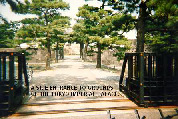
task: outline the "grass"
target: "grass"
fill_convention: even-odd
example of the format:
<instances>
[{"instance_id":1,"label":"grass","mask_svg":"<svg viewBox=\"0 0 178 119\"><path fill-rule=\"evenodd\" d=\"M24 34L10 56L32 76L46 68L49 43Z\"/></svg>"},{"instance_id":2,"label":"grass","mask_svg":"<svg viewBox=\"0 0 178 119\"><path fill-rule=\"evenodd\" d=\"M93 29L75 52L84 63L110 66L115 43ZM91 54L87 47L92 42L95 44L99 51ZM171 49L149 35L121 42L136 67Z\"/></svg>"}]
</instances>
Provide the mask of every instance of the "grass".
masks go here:
<instances>
[{"instance_id":1,"label":"grass","mask_svg":"<svg viewBox=\"0 0 178 119\"><path fill-rule=\"evenodd\" d=\"M30 64L28 65L32 67L32 70L37 71L45 71L46 69L45 65L41 64Z\"/></svg>"},{"instance_id":2,"label":"grass","mask_svg":"<svg viewBox=\"0 0 178 119\"><path fill-rule=\"evenodd\" d=\"M110 72L117 73L121 71L117 69L113 67L113 68L106 65L102 65L101 68L103 70L112 71Z\"/></svg>"}]
</instances>

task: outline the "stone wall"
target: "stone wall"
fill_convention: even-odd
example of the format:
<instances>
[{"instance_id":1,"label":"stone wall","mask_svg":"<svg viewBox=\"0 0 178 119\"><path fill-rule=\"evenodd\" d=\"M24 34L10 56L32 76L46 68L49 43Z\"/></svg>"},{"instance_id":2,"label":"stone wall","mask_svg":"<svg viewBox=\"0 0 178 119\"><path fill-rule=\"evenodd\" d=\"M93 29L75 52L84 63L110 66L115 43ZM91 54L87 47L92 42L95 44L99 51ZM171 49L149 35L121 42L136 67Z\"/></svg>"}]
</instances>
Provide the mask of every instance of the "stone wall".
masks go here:
<instances>
[{"instance_id":1,"label":"stone wall","mask_svg":"<svg viewBox=\"0 0 178 119\"><path fill-rule=\"evenodd\" d=\"M46 62L47 50L40 49L36 50L25 50L31 54L33 55L28 56L26 57L30 57L29 58L28 62L31 63L45 63ZM51 52L51 57L53 61L55 58L55 52L53 49Z\"/></svg>"},{"instance_id":2,"label":"stone wall","mask_svg":"<svg viewBox=\"0 0 178 119\"><path fill-rule=\"evenodd\" d=\"M106 65L110 65L117 66L121 63L116 59L118 58L112 55L116 52L112 50L104 50L102 53L101 57L102 63L102 64ZM95 54L94 52L93 56L87 56L87 61L96 62L97 56L96 52Z\"/></svg>"},{"instance_id":3,"label":"stone wall","mask_svg":"<svg viewBox=\"0 0 178 119\"><path fill-rule=\"evenodd\" d=\"M79 55L80 53L80 44L66 44L64 47L64 55Z\"/></svg>"},{"instance_id":4,"label":"stone wall","mask_svg":"<svg viewBox=\"0 0 178 119\"><path fill-rule=\"evenodd\" d=\"M16 48L0 48L0 52L16 52L20 50Z\"/></svg>"},{"instance_id":5,"label":"stone wall","mask_svg":"<svg viewBox=\"0 0 178 119\"><path fill-rule=\"evenodd\" d=\"M46 61L47 50L40 49L36 50L32 49L29 49L27 50L26 51L33 55L31 55L27 56L29 64L30 63L45 63ZM120 63L117 61L117 57L115 57L112 55L116 52L112 50L104 50L102 54L102 64L107 65L112 65L116 66ZM79 50L80 52L80 45L78 44L68 44L64 46L64 57L65 59L65 55L78 55L80 54ZM2 48L4 49L0 49L0 52L17 52L21 50L22 49L16 48ZM96 62L97 56L96 52L95 54L94 52L93 56L87 56L87 61ZM55 52L56 51L52 50L52 58L53 62L55 58Z\"/></svg>"},{"instance_id":6,"label":"stone wall","mask_svg":"<svg viewBox=\"0 0 178 119\"><path fill-rule=\"evenodd\" d=\"M109 50L104 50L102 54L102 59L101 57L102 61L102 64L106 65L110 65L117 66L121 63L118 61L117 62L117 57L114 57L113 54L117 51ZM64 46L64 55L79 55L80 53L80 45L78 44L68 44ZM87 61L94 62L96 62L97 56L97 54L95 53L93 53L93 56L87 56ZM87 49L90 50L90 49L91 48ZM96 48L95 51L97 50Z\"/></svg>"},{"instance_id":7,"label":"stone wall","mask_svg":"<svg viewBox=\"0 0 178 119\"><path fill-rule=\"evenodd\" d=\"M47 50L40 49L36 50L32 49L27 49L26 52L27 52L31 55L25 57L27 57L27 62L32 63L45 63L46 62ZM18 52L22 50L26 50L25 49L15 48L0 48L0 52ZM51 55L53 61L55 58L55 51L52 50Z\"/></svg>"}]
</instances>

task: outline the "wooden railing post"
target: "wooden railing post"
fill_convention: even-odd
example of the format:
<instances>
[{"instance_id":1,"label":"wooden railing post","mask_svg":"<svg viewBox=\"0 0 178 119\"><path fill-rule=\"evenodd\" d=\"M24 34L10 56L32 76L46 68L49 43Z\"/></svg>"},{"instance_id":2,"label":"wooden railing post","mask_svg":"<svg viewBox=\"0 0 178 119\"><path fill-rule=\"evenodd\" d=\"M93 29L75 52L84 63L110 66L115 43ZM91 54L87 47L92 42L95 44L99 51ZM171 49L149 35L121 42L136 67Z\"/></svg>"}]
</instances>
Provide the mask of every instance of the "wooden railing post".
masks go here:
<instances>
[{"instance_id":1,"label":"wooden railing post","mask_svg":"<svg viewBox=\"0 0 178 119\"><path fill-rule=\"evenodd\" d=\"M159 103L165 104L169 104L169 102L172 102L173 104L177 104L178 96L177 90L178 88L178 54L161 54L147 53L142 52L138 53L128 53L125 55L124 62L122 66L122 70L119 83L120 89L120 91L125 91L126 94L137 102L140 106L144 106L147 107L148 105L161 104ZM124 74L126 66L127 61L128 59L128 76L126 86L122 85L123 81ZM137 83L137 78L139 82L139 87L136 83ZM135 63L134 61L133 59L135 59ZM137 101L137 97L139 98ZM132 57L135 56L135 58Z\"/></svg>"},{"instance_id":2,"label":"wooden railing post","mask_svg":"<svg viewBox=\"0 0 178 119\"><path fill-rule=\"evenodd\" d=\"M175 80L176 78L178 83L178 52L175 56L175 71L174 69L175 73Z\"/></svg>"},{"instance_id":3,"label":"wooden railing post","mask_svg":"<svg viewBox=\"0 0 178 119\"><path fill-rule=\"evenodd\" d=\"M10 53L9 60L9 108L13 108L12 107L14 103L14 54L12 53Z\"/></svg>"},{"instance_id":4,"label":"wooden railing post","mask_svg":"<svg viewBox=\"0 0 178 119\"><path fill-rule=\"evenodd\" d=\"M127 61L127 56L125 54L124 61L122 66L121 77L120 75L119 86L119 90L122 91L122 86L124 75L125 70Z\"/></svg>"},{"instance_id":5,"label":"wooden railing post","mask_svg":"<svg viewBox=\"0 0 178 119\"><path fill-rule=\"evenodd\" d=\"M127 87L129 95L130 95L130 90L131 88L130 85L131 87L130 83L130 82L133 77L133 56L131 54L128 58L128 74Z\"/></svg>"},{"instance_id":6,"label":"wooden railing post","mask_svg":"<svg viewBox=\"0 0 178 119\"><path fill-rule=\"evenodd\" d=\"M18 78L21 84L23 83L22 80L22 63L23 59L22 61L22 56L18 56Z\"/></svg>"},{"instance_id":7,"label":"wooden railing post","mask_svg":"<svg viewBox=\"0 0 178 119\"><path fill-rule=\"evenodd\" d=\"M167 82L166 78L167 74L167 65L168 67L167 62L167 56L162 56L163 60L162 58L163 62L163 83L164 89L163 93L164 91L163 97L164 95L164 102L167 102L167 83L165 82Z\"/></svg>"},{"instance_id":8,"label":"wooden railing post","mask_svg":"<svg viewBox=\"0 0 178 119\"><path fill-rule=\"evenodd\" d=\"M145 65L144 60L144 54L145 53L141 52L139 58L140 56L139 70L140 74L139 72L140 82L140 104L143 104L144 102L144 63Z\"/></svg>"},{"instance_id":9,"label":"wooden railing post","mask_svg":"<svg viewBox=\"0 0 178 119\"><path fill-rule=\"evenodd\" d=\"M148 74L149 82L152 78L152 70L153 66L152 68L152 62L153 62L151 54L149 54L148 57Z\"/></svg>"},{"instance_id":10,"label":"wooden railing post","mask_svg":"<svg viewBox=\"0 0 178 119\"><path fill-rule=\"evenodd\" d=\"M2 79L2 66L1 59L1 55L0 57L0 82Z\"/></svg>"},{"instance_id":11,"label":"wooden railing post","mask_svg":"<svg viewBox=\"0 0 178 119\"><path fill-rule=\"evenodd\" d=\"M153 70L154 66L152 66L153 64L152 65L153 61L153 57L150 53L148 56L148 77L149 85L147 86L150 86L149 91L150 96L149 99L151 102L152 98L151 93L152 95L151 83L153 76Z\"/></svg>"},{"instance_id":12,"label":"wooden railing post","mask_svg":"<svg viewBox=\"0 0 178 119\"><path fill-rule=\"evenodd\" d=\"M3 56L3 80L6 80L6 67L7 69L6 64L6 56Z\"/></svg>"},{"instance_id":13,"label":"wooden railing post","mask_svg":"<svg viewBox=\"0 0 178 119\"><path fill-rule=\"evenodd\" d=\"M20 95L22 100L23 94L23 86L21 85L23 85L22 72L23 71L22 68L22 60L23 62L22 58L23 58L20 54L18 57L18 79L20 84L20 88L21 94Z\"/></svg>"},{"instance_id":14,"label":"wooden railing post","mask_svg":"<svg viewBox=\"0 0 178 119\"><path fill-rule=\"evenodd\" d=\"M174 58L175 64L174 62L175 66L174 69L175 73L173 74L175 74L175 78L174 79L176 83L175 86L175 90L176 90L178 90L178 53L176 54L175 55L175 60ZM174 95L175 93L175 100L178 104L178 92L176 91L175 91Z\"/></svg>"},{"instance_id":15,"label":"wooden railing post","mask_svg":"<svg viewBox=\"0 0 178 119\"><path fill-rule=\"evenodd\" d=\"M25 83L27 88L27 93L26 93L28 96L29 92L29 84L27 71L26 62L25 55L22 56L23 58L22 57L23 61L23 70L25 79Z\"/></svg>"}]
</instances>

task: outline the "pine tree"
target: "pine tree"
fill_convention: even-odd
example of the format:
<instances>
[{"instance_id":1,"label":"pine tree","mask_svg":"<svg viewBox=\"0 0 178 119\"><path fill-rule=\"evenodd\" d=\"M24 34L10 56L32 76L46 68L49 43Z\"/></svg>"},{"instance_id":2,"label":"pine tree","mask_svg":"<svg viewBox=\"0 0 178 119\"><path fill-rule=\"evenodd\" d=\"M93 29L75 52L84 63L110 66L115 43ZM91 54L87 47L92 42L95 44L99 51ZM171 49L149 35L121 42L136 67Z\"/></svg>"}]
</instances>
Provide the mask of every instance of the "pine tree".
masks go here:
<instances>
[{"instance_id":1,"label":"pine tree","mask_svg":"<svg viewBox=\"0 0 178 119\"><path fill-rule=\"evenodd\" d=\"M4 21L4 22L0 24L0 48L3 48L14 47L14 38L16 30L16 23L14 22L9 23L6 21Z\"/></svg>"},{"instance_id":2,"label":"pine tree","mask_svg":"<svg viewBox=\"0 0 178 119\"><path fill-rule=\"evenodd\" d=\"M54 25L55 25L60 21L58 21L61 17L60 10L64 10L69 9L69 5L61 0L51 0L53 1L45 0L32 0L32 2L30 2L26 0L26 2L25 0L26 5L21 5L22 9L23 8L25 9L20 12L25 13L29 13L36 14L40 20L40 26L45 34L46 39L45 39L47 50L46 63L46 69L50 69L51 53L51 33L53 30Z\"/></svg>"},{"instance_id":3,"label":"pine tree","mask_svg":"<svg viewBox=\"0 0 178 119\"><path fill-rule=\"evenodd\" d=\"M86 59L86 55L85 54L87 53L85 48L85 53L84 50L84 43L85 45L88 41L86 40L88 39L86 34L85 36L85 30L86 32L83 21L79 20L78 21L73 27L72 40L78 43L80 43L80 58L85 61Z\"/></svg>"},{"instance_id":4,"label":"pine tree","mask_svg":"<svg viewBox=\"0 0 178 119\"><path fill-rule=\"evenodd\" d=\"M150 8L150 10L155 11L151 14L150 14L149 18L146 22L146 32L147 44L152 46L152 49L154 52L161 53L165 52L169 53L178 52L178 20L177 22L178 10L177 1L175 0L150 0L147 4L148 8Z\"/></svg>"},{"instance_id":5,"label":"pine tree","mask_svg":"<svg viewBox=\"0 0 178 119\"><path fill-rule=\"evenodd\" d=\"M177 20L177 13L178 15L177 8L177 1L175 0L109 0L109 4L111 5L113 9L121 10L124 13L131 13L136 12L139 16L137 20L136 21L135 26L137 30L137 44L136 51L139 52L144 52L144 44L145 42L152 46L154 52L177 52L178 47L177 42L177 27L178 29Z\"/></svg>"},{"instance_id":6,"label":"pine tree","mask_svg":"<svg viewBox=\"0 0 178 119\"><path fill-rule=\"evenodd\" d=\"M21 3L20 2L16 0L17 1L9 0L0 0L0 4L6 5L5 4L5 3L9 4L12 10L12 11L17 12L18 12L19 8L18 9L18 4L23 4Z\"/></svg>"},{"instance_id":7,"label":"pine tree","mask_svg":"<svg viewBox=\"0 0 178 119\"><path fill-rule=\"evenodd\" d=\"M89 42L94 42L98 43L96 45L98 50L97 53L97 63L96 67L99 68L101 68L101 54L102 49L107 46L107 47L111 44L116 42L119 38L115 38L119 35L121 39L122 36L123 38L123 33L128 31L133 28L133 19L131 16L122 14L112 14L112 11L108 10L104 10L104 8L105 2L103 2L102 6L98 8L99 7L94 7L86 5L82 6L84 7L79 8L79 12L77 15L82 21L83 19L85 29L85 33L83 34L87 34L89 37ZM122 31L122 33L120 35L118 31ZM108 37L105 36L110 36ZM121 25L118 25L119 24Z\"/></svg>"}]
</instances>

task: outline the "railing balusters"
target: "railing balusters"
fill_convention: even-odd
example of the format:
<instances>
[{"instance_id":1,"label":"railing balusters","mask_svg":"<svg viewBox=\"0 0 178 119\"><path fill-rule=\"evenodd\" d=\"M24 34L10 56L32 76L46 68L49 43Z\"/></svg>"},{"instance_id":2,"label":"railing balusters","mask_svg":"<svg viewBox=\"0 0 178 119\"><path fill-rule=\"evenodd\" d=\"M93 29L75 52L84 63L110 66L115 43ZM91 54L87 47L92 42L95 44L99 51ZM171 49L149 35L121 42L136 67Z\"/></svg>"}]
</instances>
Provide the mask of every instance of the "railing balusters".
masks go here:
<instances>
[{"instance_id":1,"label":"railing balusters","mask_svg":"<svg viewBox=\"0 0 178 119\"><path fill-rule=\"evenodd\" d=\"M26 94L29 94L29 84L27 71L26 62L25 56L22 56L23 64L22 63L23 69L25 80L25 84L27 88L27 90Z\"/></svg>"},{"instance_id":2,"label":"railing balusters","mask_svg":"<svg viewBox=\"0 0 178 119\"><path fill-rule=\"evenodd\" d=\"M1 55L0 58L0 82L2 79L2 66Z\"/></svg>"},{"instance_id":3,"label":"railing balusters","mask_svg":"<svg viewBox=\"0 0 178 119\"><path fill-rule=\"evenodd\" d=\"M127 87L129 92L128 92L130 95L130 91L129 90L131 89L130 84L130 82L133 76L133 56L129 56L128 59L128 76L127 80L128 78L127 83Z\"/></svg>"},{"instance_id":4,"label":"railing balusters","mask_svg":"<svg viewBox=\"0 0 178 119\"><path fill-rule=\"evenodd\" d=\"M153 60L152 61L153 57L153 56L150 55L152 54L149 54L148 59L148 77L149 85L151 88L151 82L153 77L152 76L152 68L155 68L151 66L153 65L152 64ZM152 92L152 89L150 88L149 89L149 93L151 96ZM152 99L150 95L149 100L150 102Z\"/></svg>"},{"instance_id":5,"label":"railing balusters","mask_svg":"<svg viewBox=\"0 0 178 119\"><path fill-rule=\"evenodd\" d=\"M176 54L175 57L175 65L174 63L175 67L175 71L174 69L175 73L175 79L178 79L178 54Z\"/></svg>"},{"instance_id":6,"label":"railing balusters","mask_svg":"<svg viewBox=\"0 0 178 119\"><path fill-rule=\"evenodd\" d=\"M14 56L12 52L9 57L9 108L13 108L12 107L14 103Z\"/></svg>"},{"instance_id":7,"label":"railing balusters","mask_svg":"<svg viewBox=\"0 0 178 119\"><path fill-rule=\"evenodd\" d=\"M122 86L124 75L124 74L126 66L127 61L128 59L126 55L124 58L123 66L122 64L122 69L119 82L119 89L121 92L122 89L123 84Z\"/></svg>"},{"instance_id":8,"label":"railing balusters","mask_svg":"<svg viewBox=\"0 0 178 119\"><path fill-rule=\"evenodd\" d=\"M144 53L127 53L125 54L124 63L122 67L121 78L119 85L123 84L124 80L123 78L127 61L128 59L128 78L126 77L127 81L126 86L122 85L123 86L120 86L120 91L125 92L128 96L129 97L134 100L137 104L147 106L147 105L158 104L162 103L162 104L170 102L173 104L178 102L178 95L177 91L178 83L178 55L174 54L164 54ZM139 96L139 101L138 99Z\"/></svg>"},{"instance_id":9,"label":"railing balusters","mask_svg":"<svg viewBox=\"0 0 178 119\"><path fill-rule=\"evenodd\" d=\"M29 85L27 71L26 66L26 62L25 55L20 53L10 52L0 52L0 81L2 85L6 85L6 87L8 86L9 88L2 90L2 92L0 92L1 93L4 91L8 91L10 93L8 94L9 95L2 97L6 99L5 102L8 106L8 110L6 111L14 111L15 108L19 105L20 105L23 99L23 96L29 93ZM25 84L26 84L24 88L23 87L22 89L22 84L23 85L22 81L23 77L22 78L23 73L25 76ZM15 75L17 69L18 69L18 75L17 84L15 83L16 75L16 73ZM18 68L17 68L15 68L16 64L15 62L17 57L18 59ZM23 89L26 91L24 92L23 93ZM27 92L26 94L24 93ZM1 109L0 112L1 114Z\"/></svg>"},{"instance_id":10,"label":"railing balusters","mask_svg":"<svg viewBox=\"0 0 178 119\"><path fill-rule=\"evenodd\" d=\"M18 56L18 78L21 84L23 84L22 77L22 56Z\"/></svg>"},{"instance_id":11,"label":"railing balusters","mask_svg":"<svg viewBox=\"0 0 178 119\"><path fill-rule=\"evenodd\" d=\"M140 71L140 103L143 104L144 102L144 53L140 53L140 65L139 63L140 67L139 69L140 69L139 73Z\"/></svg>"},{"instance_id":12,"label":"railing balusters","mask_svg":"<svg viewBox=\"0 0 178 119\"><path fill-rule=\"evenodd\" d=\"M3 56L3 80L6 80L6 67L7 69L6 64L6 56Z\"/></svg>"},{"instance_id":13,"label":"railing balusters","mask_svg":"<svg viewBox=\"0 0 178 119\"><path fill-rule=\"evenodd\" d=\"M163 58L163 65L164 63L163 68L163 78L164 92L164 101L167 102L167 90L166 92L167 89L166 80L166 76L167 72L166 74L167 70L167 67L166 69L167 65L167 57L165 55Z\"/></svg>"}]
</instances>

